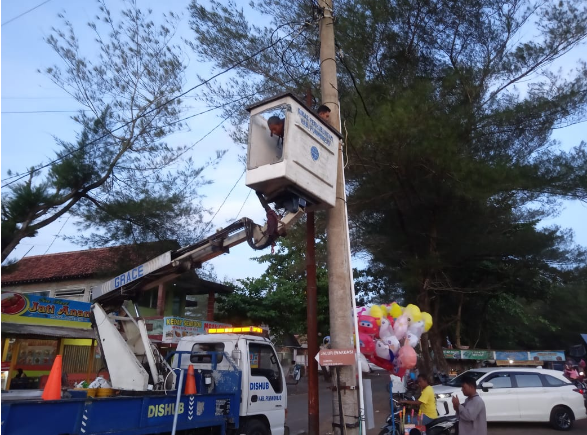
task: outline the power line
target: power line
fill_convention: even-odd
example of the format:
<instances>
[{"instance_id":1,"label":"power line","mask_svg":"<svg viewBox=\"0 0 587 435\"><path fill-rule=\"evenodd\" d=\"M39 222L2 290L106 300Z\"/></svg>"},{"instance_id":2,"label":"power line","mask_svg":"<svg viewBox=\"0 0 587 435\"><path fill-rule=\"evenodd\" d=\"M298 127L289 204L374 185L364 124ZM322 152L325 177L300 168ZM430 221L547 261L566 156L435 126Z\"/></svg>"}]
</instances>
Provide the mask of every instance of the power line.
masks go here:
<instances>
[{"instance_id":1,"label":"power line","mask_svg":"<svg viewBox=\"0 0 587 435\"><path fill-rule=\"evenodd\" d=\"M29 114L48 113L78 113L81 111L79 110L37 110L33 111L2 111L1 114ZM91 110L89 110L80 110L83 112L87 112Z\"/></svg>"},{"instance_id":2,"label":"power line","mask_svg":"<svg viewBox=\"0 0 587 435\"><path fill-rule=\"evenodd\" d=\"M43 255L47 254L47 253L53 244L56 240L59 235L69 220L71 216L72 215L69 215L52 241L49 245L46 251L45 251Z\"/></svg>"},{"instance_id":3,"label":"power line","mask_svg":"<svg viewBox=\"0 0 587 435\"><path fill-rule=\"evenodd\" d=\"M52 0L47 0L34 7L7 21L1 24L1 26L3 26L10 23L27 14L38 8Z\"/></svg>"},{"instance_id":4,"label":"power line","mask_svg":"<svg viewBox=\"0 0 587 435\"><path fill-rule=\"evenodd\" d=\"M80 148L72 151L63 155L59 158L33 169L32 171L19 176L10 177L4 181L13 178L14 179L2 187L6 187L12 184L57 162L63 159L85 147L92 145L105 138L111 134L129 125L137 120L146 116L160 109L174 101L184 96L190 92L208 83L218 77L226 73L248 61L265 51L271 48L279 42L288 37L295 32L295 28L291 32L267 46L247 57L194 86L193 87L155 107L139 115L135 118L92 141ZM282 27L292 23L287 23L277 28L276 30Z\"/></svg>"},{"instance_id":5,"label":"power line","mask_svg":"<svg viewBox=\"0 0 587 435\"><path fill-rule=\"evenodd\" d=\"M204 229L201 233L200 238L205 234L211 224L222 208L226 202L228 198L235 188L247 170L245 168L241 174L232 187L227 195L214 215L210 220Z\"/></svg>"},{"instance_id":6,"label":"power line","mask_svg":"<svg viewBox=\"0 0 587 435\"><path fill-rule=\"evenodd\" d=\"M236 216L235 220L238 219L238 218L244 207L252 191L252 189L249 189L249 191L238 212Z\"/></svg>"}]
</instances>

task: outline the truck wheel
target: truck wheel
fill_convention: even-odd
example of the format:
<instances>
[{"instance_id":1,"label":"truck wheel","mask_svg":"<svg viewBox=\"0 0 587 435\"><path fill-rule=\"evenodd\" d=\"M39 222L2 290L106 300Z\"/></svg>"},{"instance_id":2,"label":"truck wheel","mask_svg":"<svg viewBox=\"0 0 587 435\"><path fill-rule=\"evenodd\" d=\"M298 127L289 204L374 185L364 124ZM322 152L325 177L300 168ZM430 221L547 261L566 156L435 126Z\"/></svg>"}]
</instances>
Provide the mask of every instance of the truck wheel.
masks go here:
<instances>
[{"instance_id":1,"label":"truck wheel","mask_svg":"<svg viewBox=\"0 0 587 435\"><path fill-rule=\"evenodd\" d=\"M270 432L267 427L264 423L257 419L250 419L245 425L244 430L239 433L246 435L270 435Z\"/></svg>"},{"instance_id":2,"label":"truck wheel","mask_svg":"<svg viewBox=\"0 0 587 435\"><path fill-rule=\"evenodd\" d=\"M574 417L571 410L564 406L557 406L552 410L550 420L551 424L555 429L563 431L567 431L571 429L573 425Z\"/></svg>"}]
</instances>

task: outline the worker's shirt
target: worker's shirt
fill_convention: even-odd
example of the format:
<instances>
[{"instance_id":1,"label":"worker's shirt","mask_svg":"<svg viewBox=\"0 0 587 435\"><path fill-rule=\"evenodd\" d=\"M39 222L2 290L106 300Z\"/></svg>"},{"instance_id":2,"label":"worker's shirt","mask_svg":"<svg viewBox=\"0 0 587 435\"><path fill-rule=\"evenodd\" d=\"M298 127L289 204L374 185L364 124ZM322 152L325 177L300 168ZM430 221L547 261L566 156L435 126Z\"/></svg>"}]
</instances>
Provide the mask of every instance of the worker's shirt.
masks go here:
<instances>
[{"instance_id":1,"label":"worker's shirt","mask_svg":"<svg viewBox=\"0 0 587 435\"><path fill-rule=\"evenodd\" d=\"M475 395L466 399L464 404L459 405L458 411L459 423L459 435L487 435L486 411L484 402L478 394Z\"/></svg>"},{"instance_id":2,"label":"worker's shirt","mask_svg":"<svg viewBox=\"0 0 587 435\"><path fill-rule=\"evenodd\" d=\"M423 414L432 419L438 418L438 415L436 407L436 402L434 392L432 386L428 386L423 389L421 395L418 399L419 403L421 401L420 410Z\"/></svg>"}]
</instances>

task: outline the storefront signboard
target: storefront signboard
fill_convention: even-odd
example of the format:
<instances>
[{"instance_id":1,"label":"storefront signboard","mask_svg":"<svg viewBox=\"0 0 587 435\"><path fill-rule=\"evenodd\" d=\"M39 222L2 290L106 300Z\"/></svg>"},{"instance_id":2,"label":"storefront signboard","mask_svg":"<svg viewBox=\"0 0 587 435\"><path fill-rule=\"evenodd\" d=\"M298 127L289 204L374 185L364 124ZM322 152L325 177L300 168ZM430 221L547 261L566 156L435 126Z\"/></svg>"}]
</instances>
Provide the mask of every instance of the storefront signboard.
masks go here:
<instances>
[{"instance_id":1,"label":"storefront signboard","mask_svg":"<svg viewBox=\"0 0 587 435\"><path fill-rule=\"evenodd\" d=\"M565 355L564 351L530 351L530 359L534 361L565 361Z\"/></svg>"},{"instance_id":2,"label":"storefront signboard","mask_svg":"<svg viewBox=\"0 0 587 435\"><path fill-rule=\"evenodd\" d=\"M31 294L12 293L6 292L1 295L2 300L1 302L2 322L27 324L34 325L62 326L91 329L90 318L90 303L53 298Z\"/></svg>"},{"instance_id":3,"label":"storefront signboard","mask_svg":"<svg viewBox=\"0 0 587 435\"><path fill-rule=\"evenodd\" d=\"M528 352L524 351L495 351L495 359L498 360L527 361L529 360L528 356Z\"/></svg>"},{"instance_id":4,"label":"storefront signboard","mask_svg":"<svg viewBox=\"0 0 587 435\"><path fill-rule=\"evenodd\" d=\"M162 338L162 343L178 343L182 337L183 337L201 334L205 334L208 329L213 328L230 327L230 324L192 319L177 317L163 317Z\"/></svg>"},{"instance_id":5,"label":"storefront signboard","mask_svg":"<svg viewBox=\"0 0 587 435\"><path fill-rule=\"evenodd\" d=\"M490 360L494 359L494 352L487 350L461 350L462 359L471 360Z\"/></svg>"},{"instance_id":6,"label":"storefront signboard","mask_svg":"<svg viewBox=\"0 0 587 435\"><path fill-rule=\"evenodd\" d=\"M445 358L448 359L461 359L461 352L460 350L452 349L443 349L443 353Z\"/></svg>"}]
</instances>

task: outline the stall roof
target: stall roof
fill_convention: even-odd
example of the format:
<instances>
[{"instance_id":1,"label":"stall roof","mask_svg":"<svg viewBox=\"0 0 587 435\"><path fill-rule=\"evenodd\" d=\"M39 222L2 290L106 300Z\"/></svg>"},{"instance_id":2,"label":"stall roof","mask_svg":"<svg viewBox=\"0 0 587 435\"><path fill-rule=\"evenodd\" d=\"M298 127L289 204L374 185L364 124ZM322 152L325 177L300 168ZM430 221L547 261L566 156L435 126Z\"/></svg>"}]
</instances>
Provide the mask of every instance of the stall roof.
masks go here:
<instances>
[{"instance_id":1,"label":"stall roof","mask_svg":"<svg viewBox=\"0 0 587 435\"><path fill-rule=\"evenodd\" d=\"M17 337L21 337L43 339L54 338L52 339L63 338L90 339L95 339L96 337L93 329L82 329L66 327L17 324L4 322L2 324L2 338Z\"/></svg>"}]
</instances>

